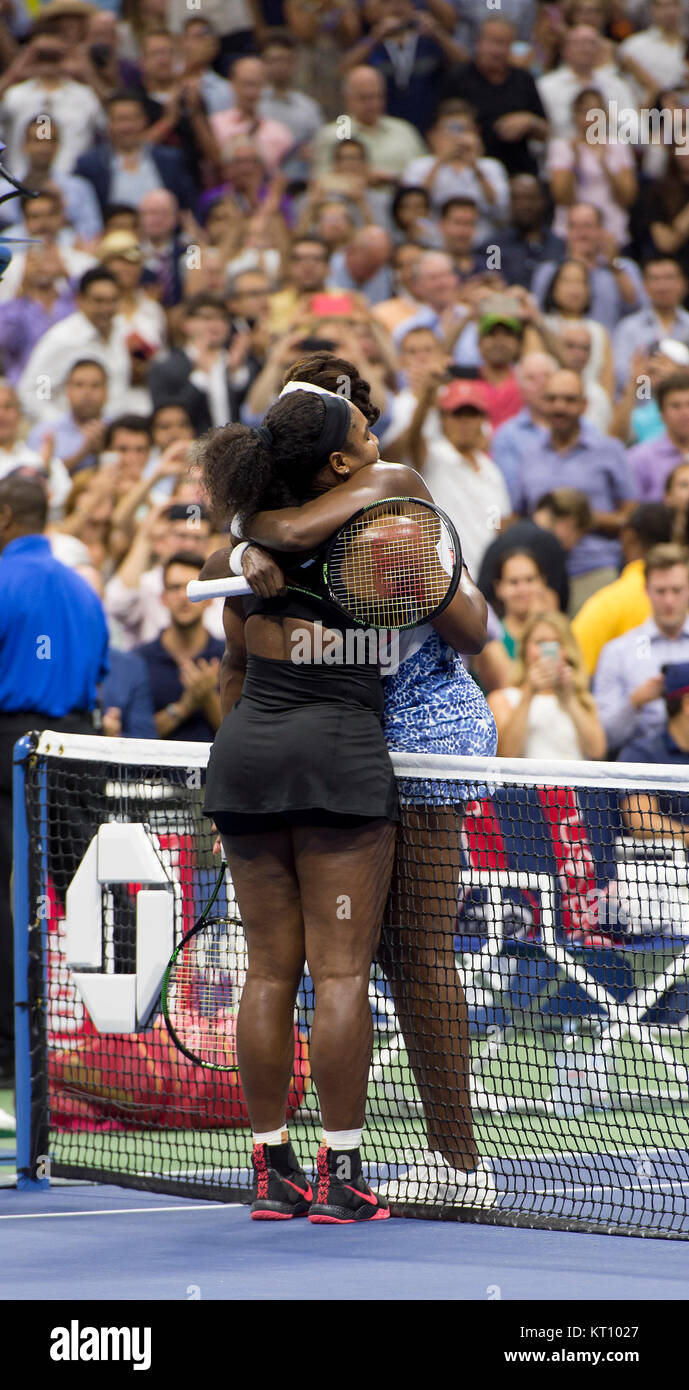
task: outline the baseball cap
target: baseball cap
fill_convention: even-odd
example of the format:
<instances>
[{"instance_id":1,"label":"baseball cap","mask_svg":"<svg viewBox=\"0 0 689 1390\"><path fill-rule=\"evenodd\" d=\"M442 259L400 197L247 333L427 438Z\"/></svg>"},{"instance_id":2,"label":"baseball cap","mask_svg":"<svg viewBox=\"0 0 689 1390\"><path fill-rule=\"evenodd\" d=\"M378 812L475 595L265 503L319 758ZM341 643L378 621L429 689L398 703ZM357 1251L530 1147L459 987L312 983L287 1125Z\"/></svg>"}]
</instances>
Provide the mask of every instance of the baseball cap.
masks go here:
<instances>
[{"instance_id":1,"label":"baseball cap","mask_svg":"<svg viewBox=\"0 0 689 1390\"><path fill-rule=\"evenodd\" d=\"M117 256L131 262L143 260L143 254L138 240L132 233L125 230L116 230L109 233L102 239L97 248L97 254L100 261L104 261L112 257Z\"/></svg>"},{"instance_id":2,"label":"baseball cap","mask_svg":"<svg viewBox=\"0 0 689 1390\"><path fill-rule=\"evenodd\" d=\"M455 379L444 388L438 399L438 406L442 412L452 412L463 407L473 408L484 414L488 412L488 404L484 384L478 380L466 379Z\"/></svg>"},{"instance_id":3,"label":"baseball cap","mask_svg":"<svg viewBox=\"0 0 689 1390\"><path fill-rule=\"evenodd\" d=\"M689 692L689 662L666 664L663 670L665 681L664 692L665 697L679 697Z\"/></svg>"},{"instance_id":4,"label":"baseball cap","mask_svg":"<svg viewBox=\"0 0 689 1390\"><path fill-rule=\"evenodd\" d=\"M507 328L514 333L520 336L523 332L524 328L523 320L505 313L495 312L490 312L480 316L478 327L479 337L490 331L497 326L502 326Z\"/></svg>"},{"instance_id":5,"label":"baseball cap","mask_svg":"<svg viewBox=\"0 0 689 1390\"><path fill-rule=\"evenodd\" d=\"M97 11L98 5L87 3L87 0L50 0L47 4L43 5L36 17L38 23L68 17L78 17L88 19Z\"/></svg>"},{"instance_id":6,"label":"baseball cap","mask_svg":"<svg viewBox=\"0 0 689 1390\"><path fill-rule=\"evenodd\" d=\"M669 337L661 339L658 345L658 351L678 366L685 367L689 365L689 349L686 344L679 340Z\"/></svg>"}]
</instances>

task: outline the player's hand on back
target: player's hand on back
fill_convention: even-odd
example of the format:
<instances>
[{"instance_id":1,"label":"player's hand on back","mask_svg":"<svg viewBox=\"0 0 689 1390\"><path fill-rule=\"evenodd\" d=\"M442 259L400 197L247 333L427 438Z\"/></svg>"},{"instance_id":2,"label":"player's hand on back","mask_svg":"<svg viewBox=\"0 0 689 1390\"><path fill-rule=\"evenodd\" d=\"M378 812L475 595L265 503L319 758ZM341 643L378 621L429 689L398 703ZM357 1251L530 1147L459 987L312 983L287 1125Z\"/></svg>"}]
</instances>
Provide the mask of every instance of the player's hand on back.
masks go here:
<instances>
[{"instance_id":1,"label":"player's hand on back","mask_svg":"<svg viewBox=\"0 0 689 1390\"><path fill-rule=\"evenodd\" d=\"M250 544L244 552L242 558L242 570L244 577L250 585L253 592L259 596L265 598L275 597L286 592L285 578L283 572L278 564L266 550L256 544Z\"/></svg>"}]
</instances>

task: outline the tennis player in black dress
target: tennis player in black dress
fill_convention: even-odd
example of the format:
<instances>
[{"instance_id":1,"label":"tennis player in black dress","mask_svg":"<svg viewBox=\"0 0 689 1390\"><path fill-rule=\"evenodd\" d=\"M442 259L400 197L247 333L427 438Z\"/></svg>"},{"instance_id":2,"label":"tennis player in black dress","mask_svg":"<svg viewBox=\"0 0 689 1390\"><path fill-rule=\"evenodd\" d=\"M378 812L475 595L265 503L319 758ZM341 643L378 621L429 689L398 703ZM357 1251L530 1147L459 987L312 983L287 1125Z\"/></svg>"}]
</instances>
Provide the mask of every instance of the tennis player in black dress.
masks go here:
<instances>
[{"instance_id":1,"label":"tennis player in black dress","mask_svg":"<svg viewBox=\"0 0 689 1390\"><path fill-rule=\"evenodd\" d=\"M414 1193L428 1192L450 1204L486 1207L495 1201L495 1185L488 1165L478 1156L470 1100L470 1037L467 1004L455 963L453 939L457 909L457 877L462 821L461 809L401 807L391 890L376 958L386 973L426 1119L430 1154L414 1154L416 1179L405 1184ZM300 359L287 374L286 384L304 382L336 394L346 381L351 399L372 424L379 414L371 402L369 386L353 363L322 350ZM452 603L433 623L443 640L460 652L478 652L487 638L485 600L464 570L461 588ZM339 492L303 506L291 522L292 540L322 542L341 516L344 504L352 515L362 503L360 491L369 470L355 472ZM275 587L282 578L267 550L253 544L243 562L253 584ZM279 543L275 529L293 514L254 517L251 529L267 545ZM218 573L227 571L227 552L218 554ZM429 495L421 479L416 478L417 494ZM432 1161L434 1150L442 1161L442 1174ZM315 512L319 512L319 529L314 530ZM404 1178L393 1186L401 1189Z\"/></svg>"},{"instance_id":2,"label":"tennis player in black dress","mask_svg":"<svg viewBox=\"0 0 689 1390\"><path fill-rule=\"evenodd\" d=\"M326 601L285 593L275 597L225 601L226 653L221 666L221 699L225 717L214 742L208 771L205 810L218 826L235 889L248 944L249 966L238 1018L238 1064L253 1130L256 1189L252 1217L279 1220L306 1213L313 1222L376 1220L389 1216L387 1204L370 1191L362 1172L360 1149L372 1045L368 982L390 884L398 809L394 774L381 729L383 694L377 663L305 664L291 661L293 631L322 623L329 648L331 631L344 637L348 621ZM335 490L358 470L367 469L369 502L425 489L411 469L378 463L378 445L363 414L345 399L296 392L273 405L257 431L235 423L209 433L199 447L213 509L244 521L258 510L295 507L311 496ZM294 1057L293 1010L306 958L316 991L310 1046L311 1074L319 1096L324 1138L317 1157L318 1187L314 1195L288 1140L284 1114Z\"/></svg>"}]
</instances>

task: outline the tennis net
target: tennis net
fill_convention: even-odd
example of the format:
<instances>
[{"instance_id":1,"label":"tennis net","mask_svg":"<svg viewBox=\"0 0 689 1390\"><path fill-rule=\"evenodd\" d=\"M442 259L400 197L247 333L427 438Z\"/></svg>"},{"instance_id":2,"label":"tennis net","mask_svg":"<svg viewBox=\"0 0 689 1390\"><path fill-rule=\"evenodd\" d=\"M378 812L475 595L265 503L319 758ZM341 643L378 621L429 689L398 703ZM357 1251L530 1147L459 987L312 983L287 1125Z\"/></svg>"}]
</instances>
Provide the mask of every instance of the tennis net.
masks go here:
<instances>
[{"instance_id":1,"label":"tennis net","mask_svg":"<svg viewBox=\"0 0 689 1390\"><path fill-rule=\"evenodd\" d=\"M364 1145L365 1170L373 1185L392 1184L394 1213L505 1224L685 1238L689 1235L689 868L683 835L689 831L689 794L675 768L394 755L402 808L394 877L379 956L369 983L375 1038ZM21 1185L76 1177L232 1202L250 1200L252 1138L237 1076L204 1071L175 1050L159 1012L162 975L171 951L205 906L219 873L210 824L201 813L208 746L69 736L49 731L20 740L15 753L15 917L18 1161ZM306 1169L313 1163L320 1133L317 1098L309 1080L308 1045L314 1002L310 977L304 974L295 1011L295 1062L289 1105L291 1138ZM474 1138L493 1194L469 1198L438 1181L436 1153L455 1164ZM213 915L236 911L227 876ZM234 967L239 988L246 972L245 952L239 949Z\"/></svg>"}]
</instances>

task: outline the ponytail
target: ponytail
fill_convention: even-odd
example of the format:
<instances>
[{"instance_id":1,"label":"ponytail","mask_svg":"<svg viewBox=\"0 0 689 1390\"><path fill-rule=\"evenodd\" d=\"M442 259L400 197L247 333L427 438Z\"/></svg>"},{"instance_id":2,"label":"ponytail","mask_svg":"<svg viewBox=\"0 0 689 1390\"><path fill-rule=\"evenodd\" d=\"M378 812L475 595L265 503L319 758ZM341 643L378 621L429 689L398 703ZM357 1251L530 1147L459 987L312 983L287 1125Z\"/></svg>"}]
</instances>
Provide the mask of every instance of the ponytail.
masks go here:
<instances>
[{"instance_id":1,"label":"ponytail","mask_svg":"<svg viewBox=\"0 0 689 1390\"><path fill-rule=\"evenodd\" d=\"M197 457L202 466L205 485L212 510L225 519L235 514L242 520L258 511L300 504L308 494L314 477L332 453L343 447L351 427L351 411L345 398L330 399L298 391L279 400L269 409L262 424L254 429L236 422L207 432L197 444Z\"/></svg>"}]
</instances>

